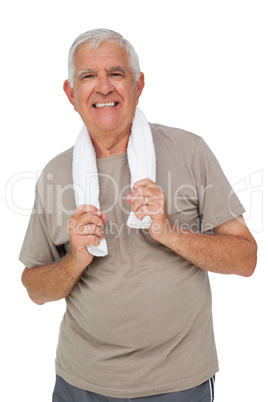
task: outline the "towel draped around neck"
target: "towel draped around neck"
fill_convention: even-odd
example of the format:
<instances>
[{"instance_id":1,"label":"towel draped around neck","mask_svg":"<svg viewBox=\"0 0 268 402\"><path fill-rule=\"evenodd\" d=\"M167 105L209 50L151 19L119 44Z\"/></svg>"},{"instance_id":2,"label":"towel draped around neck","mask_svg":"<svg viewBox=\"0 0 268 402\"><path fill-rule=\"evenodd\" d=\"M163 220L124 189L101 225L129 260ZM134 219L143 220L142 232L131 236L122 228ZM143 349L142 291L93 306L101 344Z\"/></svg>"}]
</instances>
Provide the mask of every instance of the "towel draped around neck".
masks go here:
<instances>
[{"instance_id":1,"label":"towel draped around neck","mask_svg":"<svg viewBox=\"0 0 268 402\"><path fill-rule=\"evenodd\" d=\"M99 197L99 184L96 160L96 152L87 129L84 125L74 145L73 158L73 180L76 205L77 207L84 204L93 205L100 210ZM147 178L155 182L156 178L156 167L155 150L150 126L143 112L138 108L136 108L135 116L133 122L127 148L127 154L131 180L131 189L138 180ZM141 229L149 228L151 224L151 217L146 216L140 221L131 210L127 221L127 225L132 228ZM108 254L107 244L104 238L97 247L92 245L87 246L88 252L95 256L104 256Z\"/></svg>"}]
</instances>

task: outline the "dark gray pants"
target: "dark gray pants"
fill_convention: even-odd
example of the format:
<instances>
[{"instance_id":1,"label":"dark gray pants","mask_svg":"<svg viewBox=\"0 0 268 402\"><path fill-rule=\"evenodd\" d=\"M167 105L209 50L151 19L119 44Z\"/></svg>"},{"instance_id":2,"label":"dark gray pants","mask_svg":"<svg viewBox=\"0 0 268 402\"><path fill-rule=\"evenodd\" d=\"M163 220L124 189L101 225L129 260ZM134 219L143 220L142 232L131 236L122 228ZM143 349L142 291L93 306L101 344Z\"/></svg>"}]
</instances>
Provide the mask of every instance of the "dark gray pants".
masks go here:
<instances>
[{"instance_id":1,"label":"dark gray pants","mask_svg":"<svg viewBox=\"0 0 268 402\"><path fill-rule=\"evenodd\" d=\"M210 402L214 401L214 377L199 386L184 391L137 398L128 399L124 399L108 397L87 391L81 389L73 386L64 381L61 377L57 376L52 402Z\"/></svg>"}]
</instances>

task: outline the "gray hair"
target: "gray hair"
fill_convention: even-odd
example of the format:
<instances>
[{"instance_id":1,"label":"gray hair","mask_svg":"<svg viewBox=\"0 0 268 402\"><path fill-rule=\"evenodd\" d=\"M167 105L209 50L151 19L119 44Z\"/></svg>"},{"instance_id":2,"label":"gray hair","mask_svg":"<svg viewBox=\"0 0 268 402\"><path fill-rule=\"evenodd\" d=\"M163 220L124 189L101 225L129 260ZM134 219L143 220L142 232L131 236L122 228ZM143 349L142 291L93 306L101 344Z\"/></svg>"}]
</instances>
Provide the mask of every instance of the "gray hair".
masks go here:
<instances>
[{"instance_id":1,"label":"gray hair","mask_svg":"<svg viewBox=\"0 0 268 402\"><path fill-rule=\"evenodd\" d=\"M135 80L138 81L140 77L140 70L139 59L137 54L134 48L131 43L127 40L120 34L114 31L107 29L94 29L86 32L77 37L73 43L70 49L68 59L68 80L72 88L74 84L74 75L75 71L74 62L74 57L76 52L81 45L88 43L96 50L100 44L104 41L108 41L115 42L117 46L124 47L128 53L129 57L129 66L133 73Z\"/></svg>"}]
</instances>

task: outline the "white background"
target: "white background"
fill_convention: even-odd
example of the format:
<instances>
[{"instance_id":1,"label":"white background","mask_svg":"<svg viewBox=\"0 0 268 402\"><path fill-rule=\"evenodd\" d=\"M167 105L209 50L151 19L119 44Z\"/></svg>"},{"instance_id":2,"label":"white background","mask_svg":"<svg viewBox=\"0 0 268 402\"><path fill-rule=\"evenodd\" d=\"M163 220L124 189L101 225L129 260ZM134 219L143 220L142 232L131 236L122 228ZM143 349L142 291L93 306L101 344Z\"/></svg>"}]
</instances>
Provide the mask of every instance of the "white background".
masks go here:
<instances>
[{"instance_id":1,"label":"white background","mask_svg":"<svg viewBox=\"0 0 268 402\"><path fill-rule=\"evenodd\" d=\"M268 108L267 49L268 31L266 1L257 0L193 1L149 0L122 1L48 0L43 2L10 0L2 3L0 14L1 44L1 189L6 188L6 202L1 196L1 250L2 258L1 281L1 401L49 402L54 384L54 362L59 326L64 309L64 301L37 306L30 301L19 280L23 267L17 258L27 225L29 212L32 206L34 185L38 173L54 155L72 146L81 125L80 119L73 110L62 90L62 84L67 74L66 60L70 45L79 34L90 29L102 27L117 30L132 42L140 57L141 66L146 78L146 85L140 104L149 121L179 127L203 136L219 160L229 180L236 190L247 211L245 218L259 245L259 259L256 273L249 279L211 274L216 338L221 369L216 379L216 402L247 402L267 400L266 392L268 351L267 298L267 220L265 221L267 197L267 146L265 142L268 131L267 114Z\"/></svg>"}]
</instances>

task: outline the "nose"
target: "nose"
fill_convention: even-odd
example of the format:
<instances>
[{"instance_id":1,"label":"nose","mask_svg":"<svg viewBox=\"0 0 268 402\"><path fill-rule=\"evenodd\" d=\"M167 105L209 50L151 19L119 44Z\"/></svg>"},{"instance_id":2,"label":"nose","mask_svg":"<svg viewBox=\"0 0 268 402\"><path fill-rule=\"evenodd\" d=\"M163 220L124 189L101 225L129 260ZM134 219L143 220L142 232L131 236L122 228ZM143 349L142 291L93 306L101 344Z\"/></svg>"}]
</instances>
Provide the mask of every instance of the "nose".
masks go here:
<instances>
[{"instance_id":1,"label":"nose","mask_svg":"<svg viewBox=\"0 0 268 402\"><path fill-rule=\"evenodd\" d=\"M111 92L112 92L114 88L107 74L103 74L97 78L96 87L95 85L95 90L103 95L107 95Z\"/></svg>"}]
</instances>

